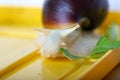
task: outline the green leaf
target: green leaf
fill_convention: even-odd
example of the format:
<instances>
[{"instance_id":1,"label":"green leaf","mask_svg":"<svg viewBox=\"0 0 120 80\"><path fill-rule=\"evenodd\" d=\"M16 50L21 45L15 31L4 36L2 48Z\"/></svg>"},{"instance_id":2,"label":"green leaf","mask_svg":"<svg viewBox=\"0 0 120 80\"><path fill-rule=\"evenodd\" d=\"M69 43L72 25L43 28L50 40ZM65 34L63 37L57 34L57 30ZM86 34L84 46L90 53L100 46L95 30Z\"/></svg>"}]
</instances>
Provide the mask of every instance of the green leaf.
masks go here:
<instances>
[{"instance_id":1,"label":"green leaf","mask_svg":"<svg viewBox=\"0 0 120 80\"><path fill-rule=\"evenodd\" d=\"M99 53L101 54L97 54L90 56L89 57L89 58L94 59L98 59L102 57L105 53Z\"/></svg>"},{"instance_id":2,"label":"green leaf","mask_svg":"<svg viewBox=\"0 0 120 80\"><path fill-rule=\"evenodd\" d=\"M100 40L99 38L97 45L96 43L96 47L95 47L90 55L90 56L95 57L100 57L104 54L110 50L120 47L120 41L116 41L118 40L119 32L119 28L118 27L115 23L111 23L108 27L105 32L105 35L100 37Z\"/></svg>"},{"instance_id":3,"label":"green leaf","mask_svg":"<svg viewBox=\"0 0 120 80\"><path fill-rule=\"evenodd\" d=\"M115 23L111 23L108 27L105 32L105 36L110 40L115 41L118 39L119 33L119 28Z\"/></svg>"},{"instance_id":4,"label":"green leaf","mask_svg":"<svg viewBox=\"0 0 120 80\"><path fill-rule=\"evenodd\" d=\"M101 36L96 46L93 50L91 54L89 55L92 56L93 56L100 53L105 53L112 49L114 49L120 47L120 41L111 41L107 38L105 36Z\"/></svg>"},{"instance_id":5,"label":"green leaf","mask_svg":"<svg viewBox=\"0 0 120 80\"><path fill-rule=\"evenodd\" d=\"M60 48L60 52L65 53L63 54L71 60L77 60L81 58L85 58L86 57L77 56L73 55L67 50L63 48Z\"/></svg>"}]
</instances>

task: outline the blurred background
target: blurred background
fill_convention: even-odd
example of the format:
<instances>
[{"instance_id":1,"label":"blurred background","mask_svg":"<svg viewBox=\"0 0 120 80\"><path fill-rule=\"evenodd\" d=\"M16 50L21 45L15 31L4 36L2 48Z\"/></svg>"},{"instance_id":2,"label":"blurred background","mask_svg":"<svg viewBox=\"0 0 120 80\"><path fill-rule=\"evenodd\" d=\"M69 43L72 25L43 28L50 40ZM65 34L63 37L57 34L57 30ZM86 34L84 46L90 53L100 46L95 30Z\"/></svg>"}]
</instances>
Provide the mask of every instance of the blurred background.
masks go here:
<instances>
[{"instance_id":1,"label":"blurred background","mask_svg":"<svg viewBox=\"0 0 120 80\"><path fill-rule=\"evenodd\" d=\"M37 27L41 26L41 12L42 6L45 0L0 0L0 25L8 26L12 25L10 26L30 26L28 27L32 26ZM119 3L120 5L120 0L109 0L110 8L110 10L115 11L120 11Z\"/></svg>"}]
</instances>

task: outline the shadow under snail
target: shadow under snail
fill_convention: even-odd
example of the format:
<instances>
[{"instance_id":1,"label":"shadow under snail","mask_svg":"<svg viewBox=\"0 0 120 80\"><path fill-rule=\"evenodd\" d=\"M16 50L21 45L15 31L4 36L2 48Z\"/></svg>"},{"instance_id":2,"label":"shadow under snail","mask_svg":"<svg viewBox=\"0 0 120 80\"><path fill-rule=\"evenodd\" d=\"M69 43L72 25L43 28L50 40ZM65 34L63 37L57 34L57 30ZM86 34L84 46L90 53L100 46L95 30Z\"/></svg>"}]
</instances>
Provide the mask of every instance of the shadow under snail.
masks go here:
<instances>
[{"instance_id":1,"label":"shadow under snail","mask_svg":"<svg viewBox=\"0 0 120 80\"><path fill-rule=\"evenodd\" d=\"M108 1L106 0L46 0L44 4L43 9L42 17L43 25L44 29L37 29L41 32L38 37L37 41L41 48L40 51L41 55L47 57L55 57L59 55L59 50L62 46L63 47L67 48L70 52L75 53L78 55L82 55L85 56L92 50L96 43L98 39L98 35L97 37L92 33L92 29L93 30L99 26L104 20L107 14L108 10ZM62 45L63 44L65 45ZM79 49L80 48L82 49Z\"/></svg>"}]
</instances>

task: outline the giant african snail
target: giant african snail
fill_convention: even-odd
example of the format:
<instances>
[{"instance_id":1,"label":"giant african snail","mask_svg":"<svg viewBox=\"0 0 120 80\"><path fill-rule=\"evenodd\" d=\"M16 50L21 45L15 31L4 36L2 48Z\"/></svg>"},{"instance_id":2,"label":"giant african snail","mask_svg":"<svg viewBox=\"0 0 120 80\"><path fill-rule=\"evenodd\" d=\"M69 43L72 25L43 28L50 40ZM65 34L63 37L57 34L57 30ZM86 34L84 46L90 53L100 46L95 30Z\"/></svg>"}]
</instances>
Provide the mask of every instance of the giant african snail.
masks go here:
<instances>
[{"instance_id":1,"label":"giant african snail","mask_svg":"<svg viewBox=\"0 0 120 80\"><path fill-rule=\"evenodd\" d=\"M74 44L70 47L69 45L67 48L71 49L73 53L77 53L78 52L78 54L85 53L86 49L85 48L77 49L81 46L84 47L81 44L82 43L85 43L87 47L88 45L86 44L90 43L90 47L88 48L87 53L89 52L91 48L95 47L94 46L93 43L95 44L97 40L96 39L92 33L90 37L87 36L90 34L88 33L84 33L86 34L81 36L78 34L81 34L82 33L78 31L81 30L85 32L89 31L91 32L103 22L107 14L108 10L108 1L106 0L46 0L44 4L42 15L42 17L43 25L44 29L39 29L40 33L41 31L43 35L47 35L46 34L48 35L44 37L40 36L38 38L38 43L39 43L41 48L40 51L41 55L47 57L55 57L58 55L60 47L62 47L61 43L65 42L67 44L66 46L71 44L73 42L79 43L80 42L80 44L78 44L76 45ZM76 40L76 36L77 38L79 36L80 38L77 39L77 42ZM88 39L93 39L94 37L95 41L94 40L90 40ZM72 47L77 46L77 48L75 47L75 49L73 48ZM42 42L41 39L44 38L44 39ZM70 34L70 38L69 36L68 34ZM85 37L86 35L88 38ZM66 40L67 38L67 41L63 41ZM67 37L64 36L68 35L67 36ZM90 41L85 41L88 40ZM77 51L78 50L79 50L81 51ZM71 36L72 34L72 38ZM92 47L91 46L92 44Z\"/></svg>"}]
</instances>

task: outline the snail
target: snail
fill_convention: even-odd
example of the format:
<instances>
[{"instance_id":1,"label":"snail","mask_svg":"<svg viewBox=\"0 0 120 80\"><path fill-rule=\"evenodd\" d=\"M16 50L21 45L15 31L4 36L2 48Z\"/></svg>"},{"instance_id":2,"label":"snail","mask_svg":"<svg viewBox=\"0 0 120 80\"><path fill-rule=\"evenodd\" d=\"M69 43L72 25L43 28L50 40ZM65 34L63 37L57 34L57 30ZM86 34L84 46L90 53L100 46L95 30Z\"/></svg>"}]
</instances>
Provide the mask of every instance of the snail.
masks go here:
<instances>
[{"instance_id":1,"label":"snail","mask_svg":"<svg viewBox=\"0 0 120 80\"><path fill-rule=\"evenodd\" d=\"M89 31L92 31L100 25L104 20L107 14L108 10L108 1L106 0L46 0L43 7L42 18L43 25L44 29L38 29L38 31L42 32L42 34L46 36L44 40L41 44L40 38L43 38L40 36L38 36L38 41L36 42L40 43L41 50L40 51L41 54L46 57L55 57L57 56L59 52L59 48L63 46L62 44L63 42L66 46L66 42L68 45L75 42L77 37L81 35L82 34L79 30L83 32L88 32L89 35ZM71 34L72 36L72 40L68 40L66 39L71 39ZM95 42L94 44L96 43L97 39L96 41L92 40ZM92 36L94 36L93 33ZM66 37L69 36L70 36L70 37ZM69 46L68 48L70 49ZM89 43L91 43L90 41ZM83 51L84 53L84 50Z\"/></svg>"}]
</instances>

